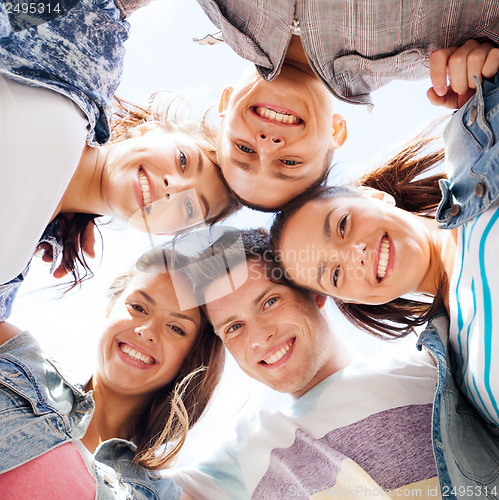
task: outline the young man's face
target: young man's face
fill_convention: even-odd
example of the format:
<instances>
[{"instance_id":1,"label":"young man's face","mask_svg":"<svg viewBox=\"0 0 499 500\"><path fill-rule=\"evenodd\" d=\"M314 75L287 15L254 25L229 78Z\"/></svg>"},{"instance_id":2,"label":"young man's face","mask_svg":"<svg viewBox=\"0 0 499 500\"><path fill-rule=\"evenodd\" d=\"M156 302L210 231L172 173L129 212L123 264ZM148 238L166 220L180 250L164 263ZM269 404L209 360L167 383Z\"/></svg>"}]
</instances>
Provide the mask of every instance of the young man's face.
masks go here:
<instances>
[{"instance_id":1,"label":"young man's face","mask_svg":"<svg viewBox=\"0 0 499 500\"><path fill-rule=\"evenodd\" d=\"M242 286L232 293L212 302L207 302L207 312L216 332L244 372L275 390L299 397L332 373L334 338L320 310L324 303L324 296L305 296L293 288L273 283L267 277L265 266L260 262L250 260L235 268L234 274L244 270L243 266L248 265L248 279ZM206 300L210 301L210 296L217 296L217 288L226 280L222 278L210 284L206 290Z\"/></svg>"},{"instance_id":2,"label":"young man's face","mask_svg":"<svg viewBox=\"0 0 499 500\"><path fill-rule=\"evenodd\" d=\"M341 146L346 138L346 126L343 117L333 114L332 98L326 86L317 78L289 65L284 65L280 74L271 82L264 81L253 68L246 72L235 88L229 87L225 89L220 102L220 113L224 117L219 148L219 160L223 175L231 188L245 203L267 209L278 208L293 199L319 180L330 166L333 149Z\"/></svg>"}]
</instances>

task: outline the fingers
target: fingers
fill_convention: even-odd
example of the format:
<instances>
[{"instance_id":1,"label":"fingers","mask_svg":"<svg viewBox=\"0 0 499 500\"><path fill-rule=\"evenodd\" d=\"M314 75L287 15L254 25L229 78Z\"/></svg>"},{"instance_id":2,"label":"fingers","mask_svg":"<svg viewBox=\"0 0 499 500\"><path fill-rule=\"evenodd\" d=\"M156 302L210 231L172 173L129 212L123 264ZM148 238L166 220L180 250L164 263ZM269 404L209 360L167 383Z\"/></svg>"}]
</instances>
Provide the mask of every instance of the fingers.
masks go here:
<instances>
[{"instance_id":1,"label":"fingers","mask_svg":"<svg viewBox=\"0 0 499 500\"><path fill-rule=\"evenodd\" d=\"M91 258L95 258L95 234L94 229L95 227L93 223L89 223L86 227L81 238L81 246L82 250L87 256Z\"/></svg>"},{"instance_id":2,"label":"fingers","mask_svg":"<svg viewBox=\"0 0 499 500\"><path fill-rule=\"evenodd\" d=\"M484 64L482 68L482 75L487 78L493 78L499 70L499 48L492 48L488 53L487 57Z\"/></svg>"},{"instance_id":3,"label":"fingers","mask_svg":"<svg viewBox=\"0 0 499 500\"><path fill-rule=\"evenodd\" d=\"M455 47L448 47L450 48L440 49L433 52L430 57L430 76L435 94L438 96L444 96L447 91L447 75L448 63L450 56L458 49Z\"/></svg>"},{"instance_id":4,"label":"fingers","mask_svg":"<svg viewBox=\"0 0 499 500\"><path fill-rule=\"evenodd\" d=\"M459 94L464 94L470 89L476 89L476 84L473 77L477 76L480 82L482 79L482 72L489 53L495 46L491 43L486 43L480 44L474 40L470 40L461 47L455 51L449 61L449 76L452 89ZM493 67L493 58L491 58L491 67Z\"/></svg>"},{"instance_id":5,"label":"fingers","mask_svg":"<svg viewBox=\"0 0 499 500\"><path fill-rule=\"evenodd\" d=\"M489 42L480 43L475 40L468 40L460 48L450 47L434 51L430 57L430 75L433 86L433 90L428 91L427 95L430 101L436 105L456 108L461 106L474 94L476 87L475 76L481 81L482 77L492 77L499 71L499 49Z\"/></svg>"},{"instance_id":6,"label":"fingers","mask_svg":"<svg viewBox=\"0 0 499 500\"><path fill-rule=\"evenodd\" d=\"M458 95L450 89L446 93L443 97L436 94L435 90L432 86L427 92L427 96L431 103L436 106L442 106L451 109L456 109L458 102Z\"/></svg>"},{"instance_id":7,"label":"fingers","mask_svg":"<svg viewBox=\"0 0 499 500\"><path fill-rule=\"evenodd\" d=\"M69 271L66 269L63 263L61 263L58 267L53 273L53 277L57 279L63 278L63 277L67 275Z\"/></svg>"}]
</instances>

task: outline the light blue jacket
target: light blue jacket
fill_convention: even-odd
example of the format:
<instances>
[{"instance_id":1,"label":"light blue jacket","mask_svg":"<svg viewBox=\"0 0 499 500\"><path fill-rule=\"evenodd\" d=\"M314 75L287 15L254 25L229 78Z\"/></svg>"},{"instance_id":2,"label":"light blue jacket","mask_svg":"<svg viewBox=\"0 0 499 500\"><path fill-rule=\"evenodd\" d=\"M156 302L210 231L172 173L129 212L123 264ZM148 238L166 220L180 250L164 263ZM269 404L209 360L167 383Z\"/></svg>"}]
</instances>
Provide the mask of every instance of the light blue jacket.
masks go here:
<instances>
[{"instance_id":1,"label":"light blue jacket","mask_svg":"<svg viewBox=\"0 0 499 500\"><path fill-rule=\"evenodd\" d=\"M440 181L442 199L438 208L436 218L442 228L453 229L474 218L488 209L497 201L499 194L499 144L497 140L499 133L499 72L493 80L484 80L482 85L477 81L478 87L476 95L454 114L444 132L444 139L448 180Z\"/></svg>"},{"instance_id":2,"label":"light blue jacket","mask_svg":"<svg viewBox=\"0 0 499 500\"><path fill-rule=\"evenodd\" d=\"M443 497L450 498L486 498L499 499L499 430L486 423L477 411L457 388L453 375L457 371L453 364L453 355L448 345L449 321L445 312L433 319L421 335L417 347L426 346L438 360L438 380L434 403L432 433L434 449ZM440 185L443 196L438 209L436 218L442 228L453 229L476 217L497 202L499 194L499 145L497 141L499 134L499 74L492 80L484 80L482 85L478 84L477 94L454 114L444 132L448 180L441 180Z\"/></svg>"},{"instance_id":3,"label":"light blue jacket","mask_svg":"<svg viewBox=\"0 0 499 500\"><path fill-rule=\"evenodd\" d=\"M489 426L456 386L453 376L452 356L448 346L449 321L445 310L431 320L424 332L420 335L417 346L420 350L424 346L432 353L437 362L437 385L434 399L432 425L432 437L434 452L441 489L442 499L499 499L499 433Z\"/></svg>"},{"instance_id":4,"label":"light blue jacket","mask_svg":"<svg viewBox=\"0 0 499 500\"><path fill-rule=\"evenodd\" d=\"M0 345L0 474L19 466L65 443L83 437L93 415L94 403L90 393L85 393L81 387L73 384L66 379L55 362L46 357L31 334L25 332ZM136 448L133 443L120 439L112 439L100 444L94 455L93 471L96 478L96 498L100 500L116 499L139 500L180 500L181 490L172 479L161 477L157 472L147 470L131 461Z\"/></svg>"}]
</instances>

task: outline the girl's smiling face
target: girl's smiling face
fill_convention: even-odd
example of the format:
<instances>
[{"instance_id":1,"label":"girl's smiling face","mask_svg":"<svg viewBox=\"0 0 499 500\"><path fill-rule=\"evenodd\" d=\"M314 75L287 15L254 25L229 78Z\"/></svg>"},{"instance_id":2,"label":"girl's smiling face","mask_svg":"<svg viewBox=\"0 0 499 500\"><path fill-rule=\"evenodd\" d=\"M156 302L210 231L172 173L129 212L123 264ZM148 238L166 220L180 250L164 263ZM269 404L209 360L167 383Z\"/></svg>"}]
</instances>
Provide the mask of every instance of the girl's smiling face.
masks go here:
<instances>
[{"instance_id":1,"label":"girl's smiling face","mask_svg":"<svg viewBox=\"0 0 499 500\"><path fill-rule=\"evenodd\" d=\"M364 195L340 196L308 202L289 218L285 224L280 243L280 256L288 277L297 284L345 301L368 304L383 304L410 292L425 291L429 276L433 244L430 232L422 218L393 206L393 200L377 191L369 190Z\"/></svg>"},{"instance_id":2,"label":"girl's smiling face","mask_svg":"<svg viewBox=\"0 0 499 500\"><path fill-rule=\"evenodd\" d=\"M175 287L169 274L155 274L138 272L113 304L108 312L107 323L99 344L99 350L97 376L105 386L114 391L129 396L143 396L151 394L174 379L179 372L186 357L189 353L201 328L201 315L198 308L181 311L178 304L175 289L180 288L179 293L188 294L188 284L180 278L175 280Z\"/></svg>"},{"instance_id":3,"label":"girl's smiling face","mask_svg":"<svg viewBox=\"0 0 499 500\"><path fill-rule=\"evenodd\" d=\"M111 215L127 220L135 227L158 234L172 234L181 229L198 224L217 215L231 203L232 198L222 180L217 167L208 157L194 139L187 134L169 132L154 124L144 124L135 128L131 138L105 146L106 157L102 177L102 197L108 208L107 212Z\"/></svg>"}]
</instances>

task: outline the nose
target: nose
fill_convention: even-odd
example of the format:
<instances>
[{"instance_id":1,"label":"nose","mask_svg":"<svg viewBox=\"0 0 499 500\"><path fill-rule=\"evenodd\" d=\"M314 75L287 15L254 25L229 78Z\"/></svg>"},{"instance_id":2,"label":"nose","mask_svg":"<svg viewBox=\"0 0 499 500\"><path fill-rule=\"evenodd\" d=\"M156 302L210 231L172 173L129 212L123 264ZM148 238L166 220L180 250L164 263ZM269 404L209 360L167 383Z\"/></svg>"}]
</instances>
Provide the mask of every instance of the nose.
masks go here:
<instances>
[{"instance_id":1,"label":"nose","mask_svg":"<svg viewBox=\"0 0 499 500\"><path fill-rule=\"evenodd\" d=\"M272 324L268 324L268 320L255 319L254 323L254 327L250 329L250 340L252 349L256 349L260 347L266 347L271 339L275 334L277 329L275 325Z\"/></svg>"},{"instance_id":2,"label":"nose","mask_svg":"<svg viewBox=\"0 0 499 500\"><path fill-rule=\"evenodd\" d=\"M260 152L267 153L275 151L281 148L285 145L285 139L282 135L268 131L261 131L257 133L256 141L257 145L260 150Z\"/></svg>"},{"instance_id":3,"label":"nose","mask_svg":"<svg viewBox=\"0 0 499 500\"><path fill-rule=\"evenodd\" d=\"M195 178L187 176L174 176L164 175L163 177L164 193L166 198L174 194L190 189L195 188Z\"/></svg>"},{"instance_id":4,"label":"nose","mask_svg":"<svg viewBox=\"0 0 499 500\"><path fill-rule=\"evenodd\" d=\"M158 336L158 332L153 323L152 322L148 322L135 328L135 333L142 341L147 342L156 343Z\"/></svg>"},{"instance_id":5,"label":"nose","mask_svg":"<svg viewBox=\"0 0 499 500\"><path fill-rule=\"evenodd\" d=\"M363 265L366 259L366 252L367 244L362 242L363 243L356 243L352 244L348 250L348 257L350 262L354 264L358 264Z\"/></svg>"}]
</instances>

